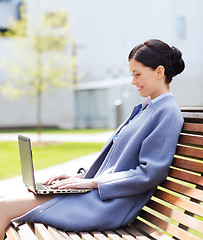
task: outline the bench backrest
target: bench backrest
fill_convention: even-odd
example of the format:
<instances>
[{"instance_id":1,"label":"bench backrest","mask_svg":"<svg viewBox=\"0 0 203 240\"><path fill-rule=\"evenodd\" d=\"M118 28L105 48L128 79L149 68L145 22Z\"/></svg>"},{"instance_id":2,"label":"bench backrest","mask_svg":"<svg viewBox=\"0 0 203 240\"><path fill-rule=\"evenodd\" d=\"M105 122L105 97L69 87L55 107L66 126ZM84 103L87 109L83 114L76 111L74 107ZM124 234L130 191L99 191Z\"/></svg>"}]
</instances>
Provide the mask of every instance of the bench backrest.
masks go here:
<instances>
[{"instance_id":1,"label":"bench backrest","mask_svg":"<svg viewBox=\"0 0 203 240\"><path fill-rule=\"evenodd\" d=\"M158 188L155 194L147 205L142 210L137 220L132 225L137 227L139 230L143 231L156 239L167 239L167 235L171 237L172 235L176 239L182 239L186 240L197 239L203 239L203 175L203 114L203 107L188 109L186 107L181 110L184 118L184 125L179 140L174 160L167 178ZM166 234L162 234L159 232L165 232Z\"/></svg>"}]
</instances>

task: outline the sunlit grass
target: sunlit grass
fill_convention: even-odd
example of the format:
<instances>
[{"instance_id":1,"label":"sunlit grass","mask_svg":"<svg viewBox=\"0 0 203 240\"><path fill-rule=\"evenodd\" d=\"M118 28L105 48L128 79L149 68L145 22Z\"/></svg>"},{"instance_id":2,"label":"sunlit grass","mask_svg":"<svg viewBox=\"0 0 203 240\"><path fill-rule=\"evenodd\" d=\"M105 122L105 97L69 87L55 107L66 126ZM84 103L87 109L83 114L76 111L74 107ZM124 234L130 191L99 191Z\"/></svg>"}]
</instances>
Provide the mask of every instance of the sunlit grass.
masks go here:
<instances>
[{"instance_id":1,"label":"sunlit grass","mask_svg":"<svg viewBox=\"0 0 203 240\"><path fill-rule=\"evenodd\" d=\"M35 161L35 170L40 169L55 165L60 164L78 157L95 152L100 151L104 143L54 143L56 144L33 145L33 154ZM20 160L19 157L18 142L0 142L0 179L4 179L13 177L21 174Z\"/></svg>"}]
</instances>

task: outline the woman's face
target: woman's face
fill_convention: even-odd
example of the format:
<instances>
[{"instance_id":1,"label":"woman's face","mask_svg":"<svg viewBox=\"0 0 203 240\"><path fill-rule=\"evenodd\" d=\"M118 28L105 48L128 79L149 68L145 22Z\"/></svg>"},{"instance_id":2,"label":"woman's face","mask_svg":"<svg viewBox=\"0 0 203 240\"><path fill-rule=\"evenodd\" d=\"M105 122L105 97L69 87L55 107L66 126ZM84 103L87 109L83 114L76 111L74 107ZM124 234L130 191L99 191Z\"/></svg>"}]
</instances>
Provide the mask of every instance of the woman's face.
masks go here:
<instances>
[{"instance_id":1,"label":"woman's face","mask_svg":"<svg viewBox=\"0 0 203 240\"><path fill-rule=\"evenodd\" d=\"M129 60L130 69L130 73L131 71L133 77L132 84L136 86L139 92L141 97L146 97L150 96L152 100L153 99L164 93L169 91L169 87L167 83L166 85L164 71L164 67L162 66L157 67L155 70L149 67L147 67L134 59Z\"/></svg>"}]
</instances>

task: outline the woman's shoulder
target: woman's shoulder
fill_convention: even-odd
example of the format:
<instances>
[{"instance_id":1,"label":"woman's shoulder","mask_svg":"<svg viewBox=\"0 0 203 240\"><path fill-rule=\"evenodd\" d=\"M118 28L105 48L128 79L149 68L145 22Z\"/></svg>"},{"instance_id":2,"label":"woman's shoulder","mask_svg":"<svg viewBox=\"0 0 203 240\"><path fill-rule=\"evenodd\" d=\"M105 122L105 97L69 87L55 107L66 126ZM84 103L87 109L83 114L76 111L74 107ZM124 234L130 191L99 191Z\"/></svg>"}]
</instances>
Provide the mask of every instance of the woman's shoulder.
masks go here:
<instances>
[{"instance_id":1,"label":"woman's shoulder","mask_svg":"<svg viewBox=\"0 0 203 240\"><path fill-rule=\"evenodd\" d=\"M152 105L154 111L153 112L153 117L162 119L169 118L178 120L182 122L183 120L183 118L179 107L174 96L172 95L171 95L163 98L153 104Z\"/></svg>"},{"instance_id":2,"label":"woman's shoulder","mask_svg":"<svg viewBox=\"0 0 203 240\"><path fill-rule=\"evenodd\" d=\"M168 111L170 112L176 110L179 112L180 112L180 110L175 98L173 95L168 95L170 96L167 96L152 104L152 106L153 106L155 110L160 111L164 111L168 112Z\"/></svg>"}]
</instances>

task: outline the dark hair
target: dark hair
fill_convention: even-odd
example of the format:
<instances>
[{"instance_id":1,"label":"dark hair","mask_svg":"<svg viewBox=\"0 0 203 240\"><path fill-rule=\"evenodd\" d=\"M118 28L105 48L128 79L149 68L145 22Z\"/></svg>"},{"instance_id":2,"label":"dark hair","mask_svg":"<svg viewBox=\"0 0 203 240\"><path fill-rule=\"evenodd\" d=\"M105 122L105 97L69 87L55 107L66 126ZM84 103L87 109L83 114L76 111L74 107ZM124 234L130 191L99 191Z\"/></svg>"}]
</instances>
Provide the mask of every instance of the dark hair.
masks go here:
<instances>
[{"instance_id":1,"label":"dark hair","mask_svg":"<svg viewBox=\"0 0 203 240\"><path fill-rule=\"evenodd\" d=\"M147 67L151 67L149 68L155 69L160 65L162 65L165 69L166 82L169 83L172 81L172 78L183 71L185 67L185 64L182 58L182 54L181 51L173 46L171 48L169 45L162 41L155 39L151 39L133 48L130 53L128 58L129 60L134 59L140 62L146 66Z\"/></svg>"}]
</instances>

